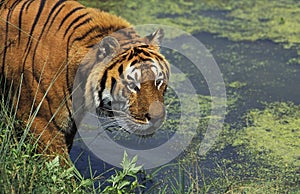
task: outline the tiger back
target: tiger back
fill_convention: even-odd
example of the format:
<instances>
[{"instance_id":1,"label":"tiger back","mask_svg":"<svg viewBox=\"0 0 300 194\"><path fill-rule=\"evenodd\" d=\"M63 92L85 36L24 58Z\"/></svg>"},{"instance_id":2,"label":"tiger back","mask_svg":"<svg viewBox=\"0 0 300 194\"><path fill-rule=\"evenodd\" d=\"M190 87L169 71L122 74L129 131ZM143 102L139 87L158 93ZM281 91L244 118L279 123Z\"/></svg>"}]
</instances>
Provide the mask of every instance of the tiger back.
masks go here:
<instances>
[{"instance_id":1,"label":"tiger back","mask_svg":"<svg viewBox=\"0 0 300 194\"><path fill-rule=\"evenodd\" d=\"M126 20L99 10L85 7L76 1L58 0L53 1L39 0L32 0L20 1L16 0L2 2L0 10L0 75L5 82L1 82L2 91L12 84L12 98L9 98L16 110L18 119L22 120L23 126L27 126L38 141L39 153L66 155L68 150L70 150L76 130L76 125L74 121L74 104L72 104L72 98L75 74L79 71L89 72L86 79L81 88L84 92L83 99L79 106L85 109L95 109L99 117L103 117L111 119L107 126L119 124L119 128L138 135L146 135L154 133L163 121L165 114L163 103L163 96L166 89L169 76L169 65L164 56L159 53L159 48L163 33L161 29L145 37L140 37ZM94 59L84 60L88 52L94 53ZM2 96L8 97L8 93L2 92Z\"/></svg>"}]
</instances>

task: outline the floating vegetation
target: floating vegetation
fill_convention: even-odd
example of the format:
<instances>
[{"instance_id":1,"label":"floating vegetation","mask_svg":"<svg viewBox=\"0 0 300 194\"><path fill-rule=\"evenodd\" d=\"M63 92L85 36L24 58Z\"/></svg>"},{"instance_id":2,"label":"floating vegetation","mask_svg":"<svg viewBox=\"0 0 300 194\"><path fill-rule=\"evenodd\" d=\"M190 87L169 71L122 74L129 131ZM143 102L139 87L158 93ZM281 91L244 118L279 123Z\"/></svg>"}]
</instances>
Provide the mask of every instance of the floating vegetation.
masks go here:
<instances>
[{"instance_id":1,"label":"floating vegetation","mask_svg":"<svg viewBox=\"0 0 300 194\"><path fill-rule=\"evenodd\" d=\"M91 5L121 16L125 18L133 24L146 24L153 23L171 25L182 29L191 33L202 32L204 31L216 34L236 41L245 40L255 41L258 40L271 40L275 42L284 44L286 48L296 47L300 51L300 2L291 0L289 1L284 0L274 1L269 0L255 1L238 1L230 0L226 1L216 0L206 0L200 2L196 0L187 0L147 1L138 0L134 1L125 0L119 1L103 1L103 2L88 0L80 1L86 5Z\"/></svg>"},{"instance_id":2,"label":"floating vegetation","mask_svg":"<svg viewBox=\"0 0 300 194\"><path fill-rule=\"evenodd\" d=\"M269 164L278 166L279 168L285 166L300 167L300 161L300 106L295 105L292 103L283 102L279 103L269 103L264 110L260 110L256 109L249 112L246 119L246 127L238 132L236 138L233 142L233 146L244 146Z\"/></svg>"},{"instance_id":3,"label":"floating vegetation","mask_svg":"<svg viewBox=\"0 0 300 194\"><path fill-rule=\"evenodd\" d=\"M202 189L200 193L210 192L223 193L280 193L299 192L300 164L300 104L299 88L300 40L300 1L288 0L235 1L207 0L202 1L192 0L141 1L117 0L102 1L86 0L82 2L86 5L97 7L123 17L134 25L147 24L163 24L173 26L193 34L199 40L203 43L214 56L220 68L226 85L227 101L227 115L222 132L219 137L219 142L213 146L210 153L202 159L196 153L205 132L211 109L211 98L204 78L193 68L185 68L188 63L184 56L176 55L172 51L167 51L167 58L177 62L179 68L185 70L182 74L173 74L175 81L172 86L177 86L187 79L191 81L201 95L193 96L187 94L185 98L201 107L201 118L190 117L189 123L199 122L197 133L200 137L195 138L189 149L190 153L184 153L179 161L188 175L187 178L181 175L175 180L169 181L171 185L182 181L182 188L188 186L190 181ZM169 112L172 118L166 123L162 135L173 126L179 123L180 102L171 94L166 97ZM174 173L169 167L164 174L160 172L162 178L156 177L160 181ZM189 177L196 172L195 177ZM173 188L181 186L174 184ZM182 47L189 46L182 43ZM189 131L182 131L183 135ZM188 169L196 166L196 169ZM193 110L193 106L188 108Z\"/></svg>"}]
</instances>

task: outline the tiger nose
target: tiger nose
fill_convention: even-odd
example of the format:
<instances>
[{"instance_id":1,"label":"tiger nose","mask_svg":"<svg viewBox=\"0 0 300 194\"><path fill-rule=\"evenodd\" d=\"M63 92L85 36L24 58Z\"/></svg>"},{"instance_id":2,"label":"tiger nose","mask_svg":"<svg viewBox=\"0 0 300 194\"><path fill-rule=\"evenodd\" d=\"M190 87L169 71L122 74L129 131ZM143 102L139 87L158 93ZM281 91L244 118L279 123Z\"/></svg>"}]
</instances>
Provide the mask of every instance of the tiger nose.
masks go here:
<instances>
[{"instance_id":1,"label":"tiger nose","mask_svg":"<svg viewBox=\"0 0 300 194\"><path fill-rule=\"evenodd\" d=\"M155 101L150 104L148 112L145 116L152 124L156 125L160 125L162 123L165 112L165 111L164 107L162 103L158 101Z\"/></svg>"}]
</instances>

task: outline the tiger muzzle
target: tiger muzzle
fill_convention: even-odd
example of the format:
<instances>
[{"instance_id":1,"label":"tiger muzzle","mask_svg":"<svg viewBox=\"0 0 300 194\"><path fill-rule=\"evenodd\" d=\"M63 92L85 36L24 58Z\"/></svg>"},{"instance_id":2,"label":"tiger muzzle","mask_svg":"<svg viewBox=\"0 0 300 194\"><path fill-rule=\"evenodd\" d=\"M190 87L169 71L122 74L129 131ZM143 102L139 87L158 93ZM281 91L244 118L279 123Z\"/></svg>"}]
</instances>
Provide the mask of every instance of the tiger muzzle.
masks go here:
<instances>
[{"instance_id":1,"label":"tiger muzzle","mask_svg":"<svg viewBox=\"0 0 300 194\"><path fill-rule=\"evenodd\" d=\"M150 104L148 112L145 116L152 125L156 128L158 128L162 123L164 119L165 113L165 109L163 103L162 103L158 101L155 101Z\"/></svg>"}]
</instances>

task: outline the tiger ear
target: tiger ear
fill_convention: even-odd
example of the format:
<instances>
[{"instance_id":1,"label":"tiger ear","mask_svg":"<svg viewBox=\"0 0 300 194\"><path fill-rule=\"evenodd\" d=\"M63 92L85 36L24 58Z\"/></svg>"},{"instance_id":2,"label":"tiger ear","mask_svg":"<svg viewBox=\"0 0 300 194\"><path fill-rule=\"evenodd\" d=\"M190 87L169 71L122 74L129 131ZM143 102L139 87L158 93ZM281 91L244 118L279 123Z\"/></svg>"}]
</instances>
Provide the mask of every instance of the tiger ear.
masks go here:
<instances>
[{"instance_id":1,"label":"tiger ear","mask_svg":"<svg viewBox=\"0 0 300 194\"><path fill-rule=\"evenodd\" d=\"M118 40L115 38L110 36L106 36L108 37L103 38L98 48L98 52L97 55L98 59L103 59L108 56L114 57L118 52L120 47Z\"/></svg>"},{"instance_id":2,"label":"tiger ear","mask_svg":"<svg viewBox=\"0 0 300 194\"><path fill-rule=\"evenodd\" d=\"M148 43L158 47L162 44L161 43L164 36L164 32L162 28L157 29L154 33L153 33L147 36L146 35L146 39L148 40Z\"/></svg>"}]
</instances>

